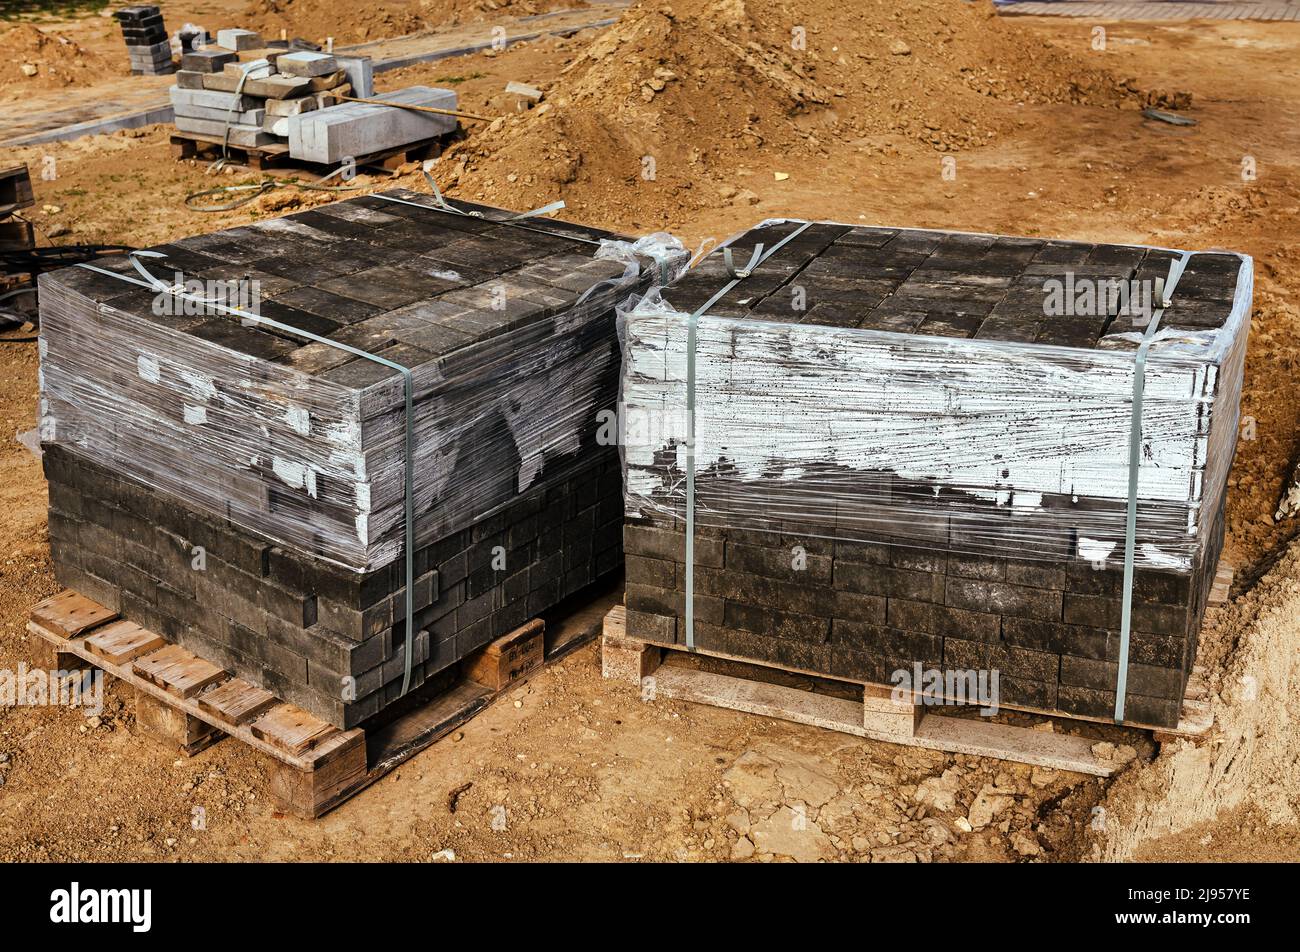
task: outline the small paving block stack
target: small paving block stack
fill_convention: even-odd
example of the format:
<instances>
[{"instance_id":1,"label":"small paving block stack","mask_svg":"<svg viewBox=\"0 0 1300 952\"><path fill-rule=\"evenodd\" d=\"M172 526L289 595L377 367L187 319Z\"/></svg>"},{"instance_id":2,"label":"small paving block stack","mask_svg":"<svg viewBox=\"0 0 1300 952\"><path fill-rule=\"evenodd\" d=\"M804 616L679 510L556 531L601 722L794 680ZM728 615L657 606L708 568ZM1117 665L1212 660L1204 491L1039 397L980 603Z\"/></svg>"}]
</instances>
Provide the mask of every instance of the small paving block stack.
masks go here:
<instances>
[{"instance_id":1,"label":"small paving block stack","mask_svg":"<svg viewBox=\"0 0 1300 952\"><path fill-rule=\"evenodd\" d=\"M130 60L132 75L159 75L172 73L176 70L169 39L159 7L155 5L135 5L116 11L113 16L119 21Z\"/></svg>"},{"instance_id":2,"label":"small paving block stack","mask_svg":"<svg viewBox=\"0 0 1300 952\"><path fill-rule=\"evenodd\" d=\"M16 214L23 209L35 204L28 168L23 164L0 169L0 251L19 251L34 247L34 236L31 223Z\"/></svg>"},{"instance_id":3,"label":"small paving block stack","mask_svg":"<svg viewBox=\"0 0 1300 952\"><path fill-rule=\"evenodd\" d=\"M701 650L857 681L892 684L898 671L999 671L1001 704L1097 718L1114 716L1118 678L1135 354L1150 317L1142 297L1182 254L1165 249L772 220L731 241L734 269L743 269L758 244L777 250L697 318L693 400L688 399L690 316L732 280L721 250L627 314L623 333L628 635L662 644L685 645L687 432L695 431L693 637ZM1124 720L1150 726L1176 726L1222 544L1226 480L1237 436L1240 391L1253 279L1250 258L1228 253L1191 254L1147 352L1140 436L1131 627Z\"/></svg>"},{"instance_id":4,"label":"small paving block stack","mask_svg":"<svg viewBox=\"0 0 1300 952\"><path fill-rule=\"evenodd\" d=\"M264 42L259 34L245 29L218 30L216 45L183 53L176 84L170 91L178 131L217 140L243 149L286 145L291 158L329 165L389 151L449 133L457 126L453 116L347 101L343 97L367 98L454 111L458 100L451 90L417 86L375 95L371 58L296 48L284 41Z\"/></svg>"},{"instance_id":5,"label":"small paving block stack","mask_svg":"<svg viewBox=\"0 0 1300 952\"><path fill-rule=\"evenodd\" d=\"M598 436L615 403L618 364L613 305L685 258L680 250L628 243L602 231L539 218L510 222L500 209L454 203L465 215L438 208L427 195L398 190L161 246L141 263L167 287L198 287L188 302L147 285L129 262L117 258L104 268L128 280L77 267L41 276L42 401L53 554L60 582L341 728L357 725L398 698L406 672L406 367L411 374L414 525L412 687L439 675L455 662L621 565L621 475L614 441ZM224 287L227 303L276 325L243 320L208 304Z\"/></svg>"}]
</instances>

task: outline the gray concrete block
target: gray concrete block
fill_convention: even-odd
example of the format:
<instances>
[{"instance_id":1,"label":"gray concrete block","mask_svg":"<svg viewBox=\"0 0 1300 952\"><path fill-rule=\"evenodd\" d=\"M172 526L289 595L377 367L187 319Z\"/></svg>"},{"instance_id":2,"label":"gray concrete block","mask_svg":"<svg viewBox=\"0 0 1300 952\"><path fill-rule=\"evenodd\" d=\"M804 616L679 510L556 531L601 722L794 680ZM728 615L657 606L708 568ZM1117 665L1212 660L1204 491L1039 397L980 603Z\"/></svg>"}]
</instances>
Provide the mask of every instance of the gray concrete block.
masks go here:
<instances>
[{"instance_id":1,"label":"gray concrete block","mask_svg":"<svg viewBox=\"0 0 1300 952\"><path fill-rule=\"evenodd\" d=\"M287 99L266 100L265 106L268 116L279 118L297 115L307 112L313 111L322 107L319 94L314 94Z\"/></svg>"},{"instance_id":2,"label":"gray concrete block","mask_svg":"<svg viewBox=\"0 0 1300 952\"><path fill-rule=\"evenodd\" d=\"M350 56L334 54L339 66L346 72L347 79L353 90L352 95L362 98L370 98L374 95L373 72L373 63L370 56Z\"/></svg>"},{"instance_id":3,"label":"gray concrete block","mask_svg":"<svg viewBox=\"0 0 1300 952\"><path fill-rule=\"evenodd\" d=\"M254 31L242 29L224 29L217 32L217 45L227 50L241 51L261 48L265 45L260 34Z\"/></svg>"},{"instance_id":4,"label":"gray concrete block","mask_svg":"<svg viewBox=\"0 0 1300 952\"><path fill-rule=\"evenodd\" d=\"M453 117L361 103L346 103L288 118L290 156L294 158L328 164L337 163L349 157L360 157L448 133L457 126ZM453 91L420 86L414 86L375 97L387 101L455 110L458 99Z\"/></svg>"},{"instance_id":5,"label":"gray concrete block","mask_svg":"<svg viewBox=\"0 0 1300 952\"><path fill-rule=\"evenodd\" d=\"M203 73L198 71L188 70L183 68L176 73L177 80L176 84L178 88L188 90L203 90Z\"/></svg>"},{"instance_id":6,"label":"gray concrete block","mask_svg":"<svg viewBox=\"0 0 1300 952\"><path fill-rule=\"evenodd\" d=\"M223 74L237 80L242 76L246 75L249 80L256 79L263 79L274 75L275 67L268 61L264 59L259 59L246 62L229 62L224 65L222 70Z\"/></svg>"},{"instance_id":7,"label":"gray concrete block","mask_svg":"<svg viewBox=\"0 0 1300 952\"><path fill-rule=\"evenodd\" d=\"M279 55L276 60L276 67L282 75L298 77L311 77L327 75L340 69L340 64L332 54L318 53L310 51L298 51Z\"/></svg>"},{"instance_id":8,"label":"gray concrete block","mask_svg":"<svg viewBox=\"0 0 1300 952\"><path fill-rule=\"evenodd\" d=\"M259 146L273 143L279 140L258 126L232 125L230 127L229 144L239 146ZM179 131L220 138L225 134L225 123L217 121L177 116L174 124Z\"/></svg>"},{"instance_id":9,"label":"gray concrete block","mask_svg":"<svg viewBox=\"0 0 1300 952\"><path fill-rule=\"evenodd\" d=\"M205 49L185 53L182 57L182 66L183 70L201 73L216 73L221 71L227 63L236 61L236 54L225 50L217 49Z\"/></svg>"},{"instance_id":10,"label":"gray concrete block","mask_svg":"<svg viewBox=\"0 0 1300 952\"><path fill-rule=\"evenodd\" d=\"M205 120L221 123L229 122L233 125L254 126L263 126L265 119L265 110L261 108L232 112L227 109L214 108L180 104L173 106L175 117Z\"/></svg>"},{"instance_id":11,"label":"gray concrete block","mask_svg":"<svg viewBox=\"0 0 1300 952\"><path fill-rule=\"evenodd\" d=\"M256 109L262 106L261 101L253 97L217 91L184 89L174 86L169 89L170 99L174 107L198 107L207 109L230 110L241 112Z\"/></svg>"}]
</instances>

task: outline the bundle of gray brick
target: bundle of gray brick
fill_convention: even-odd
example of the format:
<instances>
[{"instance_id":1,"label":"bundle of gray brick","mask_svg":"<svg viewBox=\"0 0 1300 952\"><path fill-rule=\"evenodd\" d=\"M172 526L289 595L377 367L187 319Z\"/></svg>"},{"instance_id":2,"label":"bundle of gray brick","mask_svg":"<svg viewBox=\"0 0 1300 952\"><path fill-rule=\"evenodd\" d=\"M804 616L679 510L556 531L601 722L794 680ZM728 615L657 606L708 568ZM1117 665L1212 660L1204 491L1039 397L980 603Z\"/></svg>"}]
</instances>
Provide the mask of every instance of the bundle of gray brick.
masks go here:
<instances>
[{"instance_id":1,"label":"bundle of gray brick","mask_svg":"<svg viewBox=\"0 0 1300 952\"><path fill-rule=\"evenodd\" d=\"M346 101L344 97L369 98L415 106L455 111L458 97L450 90L415 86L375 96L373 85L373 69L370 57L341 55L294 47L283 41L264 43L256 33L244 30L220 30L215 47L184 53L176 85L170 91L177 130L251 149L284 142L291 158L328 165L387 152L449 133L457 127L453 116Z\"/></svg>"},{"instance_id":2,"label":"bundle of gray brick","mask_svg":"<svg viewBox=\"0 0 1300 952\"><path fill-rule=\"evenodd\" d=\"M1116 713L1134 352L1145 329L1141 314L1105 309L1059 315L1044 306L1055 282L1140 282L1164 276L1179 253L1161 249L780 220L765 223L730 242L736 268L759 246L778 249L696 319L694 404L687 405L687 315L709 303L732 275L717 251L646 307L632 309L625 322L623 400L630 436L625 451L628 632L634 637L671 646L686 644L685 440L695 434L694 645L725 655L848 680L891 684L899 671L999 672L1002 704L1105 719ZM1252 280L1250 259L1227 253L1191 254L1147 359L1135 542L1135 576L1124 717L1127 723L1176 726L1222 544L1227 475L1235 445Z\"/></svg>"},{"instance_id":3,"label":"bundle of gray brick","mask_svg":"<svg viewBox=\"0 0 1300 952\"><path fill-rule=\"evenodd\" d=\"M168 36L159 6L154 5L134 5L114 12L114 17L119 21L130 61L132 75L158 75L174 73L176 69Z\"/></svg>"},{"instance_id":4,"label":"bundle of gray brick","mask_svg":"<svg viewBox=\"0 0 1300 952\"><path fill-rule=\"evenodd\" d=\"M411 683L446 677L458 660L621 565L622 506L616 447L599 432L616 399L618 358L613 304L650 283L657 262L630 250L610 259L607 232L544 219L511 224L502 210L457 203L470 216L439 209L426 195L400 190L336 203L296 215L162 245L147 265L170 285L256 287L258 295L240 307L282 326L257 326L210 307L177 311L164 293L76 267L42 277L42 399L53 552L59 581L341 727L356 725L398 698L406 661L405 400L399 365L411 369L415 533ZM104 268L128 277L138 272L118 259Z\"/></svg>"}]
</instances>

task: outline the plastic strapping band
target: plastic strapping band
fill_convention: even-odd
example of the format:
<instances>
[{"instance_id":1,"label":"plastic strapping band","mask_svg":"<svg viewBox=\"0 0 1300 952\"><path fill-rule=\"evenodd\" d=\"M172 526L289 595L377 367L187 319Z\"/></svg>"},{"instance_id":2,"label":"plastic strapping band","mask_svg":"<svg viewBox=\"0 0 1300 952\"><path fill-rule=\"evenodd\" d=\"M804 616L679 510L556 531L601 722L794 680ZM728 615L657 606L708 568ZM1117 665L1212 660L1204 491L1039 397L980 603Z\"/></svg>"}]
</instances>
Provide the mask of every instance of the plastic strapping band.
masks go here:
<instances>
[{"instance_id":1,"label":"plastic strapping band","mask_svg":"<svg viewBox=\"0 0 1300 952\"><path fill-rule=\"evenodd\" d=\"M532 210L520 213L501 219L488 219L480 211L459 209L447 202L430 174L425 170L424 175L432 190L433 205L426 204L383 194L374 194L373 197L422 209L440 211L465 217L477 218L494 224L513 223L561 210L566 207L564 200L558 200ZM579 238L575 236L560 236L595 244L600 243L590 239Z\"/></svg>"},{"instance_id":2,"label":"plastic strapping band","mask_svg":"<svg viewBox=\"0 0 1300 952\"><path fill-rule=\"evenodd\" d=\"M426 171L424 175L431 188L434 201L432 205L376 193L372 197L431 211L438 211L466 217L474 217L493 224L508 224L538 233L554 235L554 232L541 232L537 229L529 229L520 223L527 219L547 214L565 208L565 202L558 200L530 211L499 219L486 219L481 212L457 208L446 201L432 176ZM669 263L667 257L647 249L644 254L652 259L655 265L660 285L667 285L669 277ZM588 288L574 305L582 304L596 289L608 284L619 286L624 282L620 279L606 279ZM567 239L600 246L600 241L573 235L558 235Z\"/></svg>"},{"instance_id":3,"label":"plastic strapping band","mask_svg":"<svg viewBox=\"0 0 1300 952\"><path fill-rule=\"evenodd\" d=\"M413 665L413 648L415 637L413 618L414 518L413 467L413 385L412 371L403 365L352 346L211 300L185 291L183 284L169 285L147 271L139 258L166 258L165 254L146 250L129 253L128 258L143 280L85 263L77 263L79 267L123 281L200 304L253 323L296 335L316 343L320 343L400 372L403 377L405 409L405 478L404 519L405 543L405 587L404 610L406 630L402 695L408 693Z\"/></svg>"},{"instance_id":4,"label":"plastic strapping band","mask_svg":"<svg viewBox=\"0 0 1300 952\"><path fill-rule=\"evenodd\" d=\"M723 246L724 262L732 279L689 316L687 324L687 392L685 578L684 616L686 645L689 651L695 649L694 628L695 479L696 344L698 319L711 307L785 244L807 229L813 223L805 222L764 252L762 244L757 244L749 262L742 270L734 267L731 246Z\"/></svg>"},{"instance_id":5,"label":"plastic strapping band","mask_svg":"<svg viewBox=\"0 0 1300 952\"><path fill-rule=\"evenodd\" d=\"M1147 354L1165 309L1170 306L1172 295L1192 252L1183 252L1178 260L1171 262L1168 278L1162 281L1158 279L1155 288L1156 306L1135 355L1128 463L1128 484L1120 638L1114 719L1118 724L1124 720L1132 615L1138 489L1141 454L1143 398Z\"/></svg>"}]
</instances>

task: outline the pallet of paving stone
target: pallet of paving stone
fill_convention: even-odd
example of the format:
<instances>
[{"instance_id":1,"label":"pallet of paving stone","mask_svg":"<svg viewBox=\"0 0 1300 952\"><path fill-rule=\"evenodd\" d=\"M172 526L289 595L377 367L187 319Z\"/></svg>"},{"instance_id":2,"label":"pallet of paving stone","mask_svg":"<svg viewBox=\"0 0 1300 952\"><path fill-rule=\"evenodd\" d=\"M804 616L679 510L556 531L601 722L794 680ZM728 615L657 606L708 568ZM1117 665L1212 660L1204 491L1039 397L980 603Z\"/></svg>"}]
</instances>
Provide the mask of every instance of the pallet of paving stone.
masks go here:
<instances>
[{"instance_id":1,"label":"pallet of paving stone","mask_svg":"<svg viewBox=\"0 0 1300 952\"><path fill-rule=\"evenodd\" d=\"M225 152L232 162L256 170L296 167L318 168L321 164L292 158L288 146L282 142L270 142L260 146L245 146L225 145ZM436 137L407 145L397 149L357 157L356 164L358 168L371 168L393 171L410 162L436 157L442 152L443 139ZM195 133L175 132L169 138L173 156L177 161L191 158L212 159L221 157L223 150L223 139L219 136L208 136Z\"/></svg>"},{"instance_id":2,"label":"pallet of paving stone","mask_svg":"<svg viewBox=\"0 0 1300 952\"><path fill-rule=\"evenodd\" d=\"M1173 728L1195 659L1197 634L1222 547L1226 479L1234 451L1252 284L1251 259L1241 255L782 220L766 222L727 243L734 262L715 252L671 287L627 310L623 320L624 368L622 394L630 437L625 448L629 624L639 636L671 645L684 643L687 421L695 434L694 636L697 646L836 676L875 680L911 665L1002 671L1007 701L1082 716L1104 716L1116 708L1135 348L1151 316L1151 294L1174 260L1187 261L1147 356L1139 454L1132 637L1124 719ZM686 318L724 289L760 245L769 251L693 324ZM694 366L693 404L688 399L688 368Z\"/></svg>"},{"instance_id":3,"label":"pallet of paving stone","mask_svg":"<svg viewBox=\"0 0 1300 952\"><path fill-rule=\"evenodd\" d=\"M557 221L510 222L486 206L462 206L482 217L439 210L418 193L394 192L395 201L369 196L160 248L183 273L211 282L257 280L263 297L253 312L413 367L414 537L409 640L403 507L405 411L401 380L350 352L246 326L222 313L165 313L145 289L85 270L60 272L71 292L44 323L47 426L44 463L51 496L50 529L56 576L65 585L342 729L352 727L399 700L409 670L412 686L435 680L462 658L622 567L622 514L618 446L599 435L615 403L618 369L614 303L652 281L685 252L666 246L656 262L649 246ZM107 267L137 273L120 259Z\"/></svg>"},{"instance_id":4,"label":"pallet of paving stone","mask_svg":"<svg viewBox=\"0 0 1300 952\"><path fill-rule=\"evenodd\" d=\"M53 670L99 669L135 688L137 731L192 757L229 735L270 758L270 791L275 808L305 819L318 818L351 798L471 718L516 684L577 645L598 637L601 618L618 596L603 589L549 617L550 631L541 619L531 620L464 661L459 674L437 687L408 697L403 709L373 720L362 729L340 730L169 641L70 589L34 605L27 627L38 662Z\"/></svg>"},{"instance_id":5,"label":"pallet of paving stone","mask_svg":"<svg viewBox=\"0 0 1300 952\"><path fill-rule=\"evenodd\" d=\"M819 672L774 665L706 649L690 651L628 636L625 606L618 605L606 615L601 644L603 678L637 684L645 701L678 700L771 717L900 745L987 757L1108 777L1123 766L1092 751L1098 739L1068 732L1038 729L993 720L978 714L978 702L961 709L936 705L886 684L827 678ZM1188 683L1180 720L1174 728L1149 727L1156 742L1200 741L1214 726L1206 682L1202 671ZM1062 718L1058 712L1044 712L1018 705L1001 704L999 710ZM1113 722L1092 718L1067 718L1071 720L1113 726Z\"/></svg>"}]
</instances>

